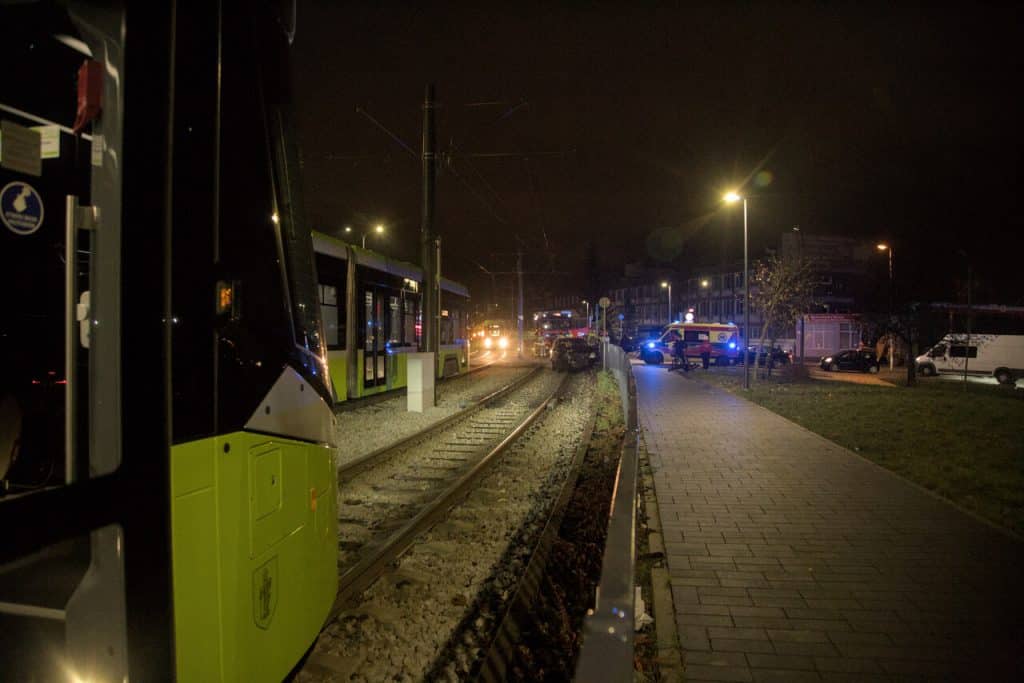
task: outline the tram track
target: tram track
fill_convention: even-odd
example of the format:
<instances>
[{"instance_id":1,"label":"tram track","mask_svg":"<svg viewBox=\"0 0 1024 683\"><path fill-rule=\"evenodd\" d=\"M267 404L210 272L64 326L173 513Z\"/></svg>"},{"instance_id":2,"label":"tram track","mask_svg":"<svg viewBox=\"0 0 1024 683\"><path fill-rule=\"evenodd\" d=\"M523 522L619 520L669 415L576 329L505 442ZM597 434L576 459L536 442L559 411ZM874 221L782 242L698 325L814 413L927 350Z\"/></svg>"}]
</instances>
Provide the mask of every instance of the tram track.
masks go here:
<instances>
[{"instance_id":1,"label":"tram track","mask_svg":"<svg viewBox=\"0 0 1024 683\"><path fill-rule=\"evenodd\" d=\"M445 430L450 426L471 416L492 402L510 394L537 375L542 368L538 366L504 386L478 399L471 405L391 444L386 445L356 459L338 466L338 476L339 486L380 462L398 453L412 445L425 440Z\"/></svg>"},{"instance_id":2,"label":"tram track","mask_svg":"<svg viewBox=\"0 0 1024 683\"><path fill-rule=\"evenodd\" d=\"M400 514L412 504L398 501L390 512L398 512L398 519L377 505L367 508L374 513L386 512L384 519L367 519L364 524L397 529L380 543L370 541L358 550L369 550L359 554L357 560L343 569L339 578L339 593L331 612L332 619L356 596L364 590L396 559L406 550L415 538L446 515L449 507L461 496L465 495L495 459L523 434L558 395L565 383L565 376L533 409L493 408L490 415L477 415L497 399L508 399L516 391L541 375L539 368L510 386L483 399L474 407L451 417L447 423L430 428L429 433L415 435L387 451L406 450L408 443L439 435L434 443L425 444L430 452L425 462L418 463L412 469L391 473L392 485L369 484L386 498L417 499L422 494L430 499L412 518L403 521ZM343 525L364 522L364 518L348 516L338 507ZM362 469L346 468L350 481L372 464L362 463ZM390 453L375 455L376 463ZM341 502L352 501L347 491Z\"/></svg>"},{"instance_id":3,"label":"tram track","mask_svg":"<svg viewBox=\"0 0 1024 683\"><path fill-rule=\"evenodd\" d=\"M542 546L539 552L546 555L551 532L539 533L558 525L550 519L550 503L557 498L556 513L563 509L564 490L571 489L578 469L578 446L574 445L563 455L566 444L552 445L550 435L570 434L575 445L579 433L590 433L592 417L574 420L582 424L565 431L562 425L552 430L550 423L564 424L563 418L539 419L561 405L559 399L567 389L567 376L540 372L521 378L516 391L509 388L481 400L470 415L459 414L457 420L413 436L394 449L414 452L415 468L404 466L396 459L406 460L406 455L392 454L396 460L380 459L359 471L351 467L340 485L341 547L339 551L339 593L325 626L324 644L318 643L310 656L309 669L300 680L342 680L362 666L347 654L339 658L338 634L351 625L353 611L387 619L400 619L394 608L359 605L372 593L393 591L392 582L370 589L381 576L399 573L413 576L399 581L419 583L415 569L397 569L408 562L402 555L416 549L417 556L434 553L439 564L445 562L447 543L424 540L449 527L492 537L487 543L503 547L507 534L525 534L532 548ZM490 520L492 505L500 505L509 480L544 480L547 492L530 506L540 505L527 515L529 532L496 530ZM552 470L520 456L540 447L563 462ZM356 484L361 491L380 494L376 501L354 497ZM372 527L375 532L358 539L357 529ZM538 428L549 437L537 439ZM511 450L517 457L500 457ZM586 409L574 404L575 413ZM511 552L522 554L518 544ZM463 548L461 554L474 552Z\"/></svg>"}]
</instances>

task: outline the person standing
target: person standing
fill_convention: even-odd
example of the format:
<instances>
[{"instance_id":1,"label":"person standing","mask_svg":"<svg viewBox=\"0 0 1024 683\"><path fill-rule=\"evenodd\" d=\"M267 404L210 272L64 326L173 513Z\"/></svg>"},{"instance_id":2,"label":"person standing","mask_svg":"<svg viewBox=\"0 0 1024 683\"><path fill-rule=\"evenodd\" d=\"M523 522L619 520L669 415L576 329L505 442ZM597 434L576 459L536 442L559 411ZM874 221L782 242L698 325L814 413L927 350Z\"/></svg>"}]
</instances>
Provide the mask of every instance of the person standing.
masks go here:
<instances>
[{"instance_id":1,"label":"person standing","mask_svg":"<svg viewBox=\"0 0 1024 683\"><path fill-rule=\"evenodd\" d=\"M689 366L686 357L686 343L682 337L677 337L673 344L673 353L674 363L680 363L684 372L689 372Z\"/></svg>"}]
</instances>

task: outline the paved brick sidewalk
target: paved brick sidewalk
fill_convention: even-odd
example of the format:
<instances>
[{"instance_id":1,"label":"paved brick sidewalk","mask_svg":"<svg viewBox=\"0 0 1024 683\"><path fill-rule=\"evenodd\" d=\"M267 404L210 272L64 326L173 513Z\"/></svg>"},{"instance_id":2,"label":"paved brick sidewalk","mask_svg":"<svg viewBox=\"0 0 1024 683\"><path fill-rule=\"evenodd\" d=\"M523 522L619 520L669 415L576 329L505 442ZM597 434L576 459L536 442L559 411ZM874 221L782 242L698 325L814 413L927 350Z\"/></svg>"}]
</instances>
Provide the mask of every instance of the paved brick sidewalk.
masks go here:
<instances>
[{"instance_id":1,"label":"paved brick sidewalk","mask_svg":"<svg viewBox=\"0 0 1024 683\"><path fill-rule=\"evenodd\" d=\"M1024 546L839 446L749 402L701 382L652 366L635 366L641 424L652 464L688 681L919 680L1024 680Z\"/></svg>"}]
</instances>

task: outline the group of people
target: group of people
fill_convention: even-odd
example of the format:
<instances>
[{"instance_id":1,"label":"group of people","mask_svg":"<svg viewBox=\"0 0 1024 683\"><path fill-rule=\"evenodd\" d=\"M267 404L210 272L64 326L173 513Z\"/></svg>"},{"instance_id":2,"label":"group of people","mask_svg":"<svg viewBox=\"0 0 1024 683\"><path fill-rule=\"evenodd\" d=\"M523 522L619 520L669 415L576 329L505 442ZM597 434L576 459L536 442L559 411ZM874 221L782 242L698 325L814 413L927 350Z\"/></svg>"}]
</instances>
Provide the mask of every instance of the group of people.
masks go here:
<instances>
[{"instance_id":1,"label":"group of people","mask_svg":"<svg viewBox=\"0 0 1024 683\"><path fill-rule=\"evenodd\" d=\"M672 352L672 361L668 368L669 372L680 368L685 372L689 372L690 366L686 356L686 343L682 335L676 330L671 330L667 341L670 343ZM700 354L703 369L708 370L710 363L710 353L704 348Z\"/></svg>"}]
</instances>

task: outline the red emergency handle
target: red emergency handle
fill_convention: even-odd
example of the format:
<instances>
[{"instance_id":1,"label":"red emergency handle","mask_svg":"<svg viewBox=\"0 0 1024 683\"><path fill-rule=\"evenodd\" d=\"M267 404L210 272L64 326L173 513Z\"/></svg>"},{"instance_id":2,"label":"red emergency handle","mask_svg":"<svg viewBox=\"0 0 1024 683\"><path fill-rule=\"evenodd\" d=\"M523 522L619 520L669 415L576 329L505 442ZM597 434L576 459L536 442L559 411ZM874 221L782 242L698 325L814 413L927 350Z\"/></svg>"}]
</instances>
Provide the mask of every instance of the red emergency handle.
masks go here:
<instances>
[{"instance_id":1,"label":"red emergency handle","mask_svg":"<svg viewBox=\"0 0 1024 683\"><path fill-rule=\"evenodd\" d=\"M96 60L86 59L81 66L78 72L77 115L73 127L73 131L76 135L80 133L86 125L94 120L99 116L102 106L103 74L102 64Z\"/></svg>"}]
</instances>

